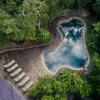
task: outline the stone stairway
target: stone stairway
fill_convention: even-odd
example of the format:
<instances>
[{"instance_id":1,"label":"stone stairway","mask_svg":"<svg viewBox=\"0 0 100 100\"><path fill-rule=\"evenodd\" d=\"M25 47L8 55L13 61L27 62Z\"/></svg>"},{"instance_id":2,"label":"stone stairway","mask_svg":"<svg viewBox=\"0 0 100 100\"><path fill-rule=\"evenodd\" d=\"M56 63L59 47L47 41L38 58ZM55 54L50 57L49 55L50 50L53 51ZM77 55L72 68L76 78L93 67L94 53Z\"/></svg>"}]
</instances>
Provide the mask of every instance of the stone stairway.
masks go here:
<instances>
[{"instance_id":1,"label":"stone stairway","mask_svg":"<svg viewBox=\"0 0 100 100\"><path fill-rule=\"evenodd\" d=\"M5 65L4 66L3 64L4 68L8 74L8 76L9 74L11 78L12 77L14 82L16 82L16 84L20 87L23 92L26 92L29 88L33 86L33 81L27 76L25 72L22 71L22 70L14 60L12 60L12 61Z\"/></svg>"}]
</instances>

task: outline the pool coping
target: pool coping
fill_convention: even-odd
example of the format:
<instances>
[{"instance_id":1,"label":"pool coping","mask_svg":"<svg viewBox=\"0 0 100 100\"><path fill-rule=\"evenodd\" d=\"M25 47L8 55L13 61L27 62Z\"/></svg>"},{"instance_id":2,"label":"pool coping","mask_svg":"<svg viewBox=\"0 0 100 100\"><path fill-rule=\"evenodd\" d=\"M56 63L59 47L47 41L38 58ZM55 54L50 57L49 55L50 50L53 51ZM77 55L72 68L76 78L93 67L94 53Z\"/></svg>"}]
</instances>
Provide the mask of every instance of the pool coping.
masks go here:
<instances>
[{"instance_id":1,"label":"pool coping","mask_svg":"<svg viewBox=\"0 0 100 100\"><path fill-rule=\"evenodd\" d=\"M57 27L62 23L64 22L68 22L73 19L77 19L81 21L84 25L84 29L82 34L82 38L81 38L83 42L85 53L86 51L86 54L88 57L87 63L85 64L86 65L80 68L73 68L71 69L78 70L87 70L87 68L90 62L90 58L87 48L86 44L85 40L86 42L85 35L87 31L87 27L85 22L82 18L78 17L70 17L69 19L65 19L61 21L57 24ZM61 33L58 28L57 29L57 30L61 35ZM71 68L70 66L69 68Z\"/></svg>"},{"instance_id":2,"label":"pool coping","mask_svg":"<svg viewBox=\"0 0 100 100\"><path fill-rule=\"evenodd\" d=\"M62 67L62 66L57 69L55 72L52 71L47 67L46 63L43 62L43 64L45 65L45 67L47 67L48 70L50 70L53 74L56 74L58 71L64 68L68 68L76 71L86 71L87 72L88 71L88 67L90 63L90 55L89 55L88 49L87 49L87 46L86 46L86 39L85 39L85 35L87 31L87 26L86 26L86 23L83 18L75 16L74 17L70 17L65 19L65 18L64 19L61 19L61 21L58 22L56 27L56 34L60 34L63 39L63 36L61 35L61 32L58 30L58 27L60 24L64 22L69 22L70 20L72 20L72 19L77 19L83 22L84 26L85 26L83 31L82 38L83 40L82 41L83 41L84 50L85 50L86 54L87 55L88 59L85 65L83 67L80 68L74 68L70 66L64 66ZM46 61L44 60L44 56L42 57L42 60ZM45 52L45 51L44 51ZM43 54L44 55L44 54Z\"/></svg>"}]
</instances>

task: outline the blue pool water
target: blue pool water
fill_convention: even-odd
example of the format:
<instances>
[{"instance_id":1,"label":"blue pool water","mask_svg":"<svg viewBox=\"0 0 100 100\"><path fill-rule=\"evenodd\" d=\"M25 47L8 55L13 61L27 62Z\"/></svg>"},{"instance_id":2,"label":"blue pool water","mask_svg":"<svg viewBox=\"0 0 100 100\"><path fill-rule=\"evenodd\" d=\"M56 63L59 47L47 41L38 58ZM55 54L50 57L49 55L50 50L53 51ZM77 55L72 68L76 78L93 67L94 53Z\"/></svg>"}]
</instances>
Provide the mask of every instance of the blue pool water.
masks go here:
<instances>
[{"instance_id":1,"label":"blue pool water","mask_svg":"<svg viewBox=\"0 0 100 100\"><path fill-rule=\"evenodd\" d=\"M61 68L66 66L67 67L74 68L76 69L84 67L84 65L85 65L88 58L87 54L85 50L84 42L83 37L83 33L85 29L85 25L84 24L81 20L76 19L72 19L69 21L65 22L61 22L58 27L58 31L63 37L62 41L56 49L52 52L45 52L44 56L45 62L45 63L50 70L55 72L56 71Z\"/></svg>"}]
</instances>

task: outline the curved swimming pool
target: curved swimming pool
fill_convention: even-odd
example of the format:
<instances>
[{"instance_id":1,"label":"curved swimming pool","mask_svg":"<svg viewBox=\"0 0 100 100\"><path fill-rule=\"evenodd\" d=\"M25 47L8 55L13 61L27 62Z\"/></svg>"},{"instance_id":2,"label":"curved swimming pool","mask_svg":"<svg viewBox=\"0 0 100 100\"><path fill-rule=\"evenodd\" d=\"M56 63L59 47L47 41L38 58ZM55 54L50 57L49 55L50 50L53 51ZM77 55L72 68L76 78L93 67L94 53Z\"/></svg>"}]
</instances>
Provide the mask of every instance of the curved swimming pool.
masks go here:
<instances>
[{"instance_id":1,"label":"curved swimming pool","mask_svg":"<svg viewBox=\"0 0 100 100\"><path fill-rule=\"evenodd\" d=\"M89 60L89 55L87 49L86 50L85 39L86 25L84 21L82 19L78 18L70 18L72 19L60 21L58 24L57 29L58 33L60 33L62 38L62 40L58 47L52 52L47 52L45 51L44 55L44 59L45 63L48 68L49 69L54 72L58 71L59 69L63 67L67 67L75 70L82 70L88 66Z\"/></svg>"}]
</instances>

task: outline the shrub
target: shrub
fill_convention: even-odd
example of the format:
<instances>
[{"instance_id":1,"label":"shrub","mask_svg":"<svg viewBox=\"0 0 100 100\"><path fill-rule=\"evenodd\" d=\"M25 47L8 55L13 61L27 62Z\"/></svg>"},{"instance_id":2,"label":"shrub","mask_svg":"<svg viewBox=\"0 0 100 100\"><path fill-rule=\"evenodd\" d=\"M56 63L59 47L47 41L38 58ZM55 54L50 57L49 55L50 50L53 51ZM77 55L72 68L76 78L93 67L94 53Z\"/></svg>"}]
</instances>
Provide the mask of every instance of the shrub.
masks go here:
<instances>
[{"instance_id":1,"label":"shrub","mask_svg":"<svg viewBox=\"0 0 100 100\"><path fill-rule=\"evenodd\" d=\"M80 76L76 73L70 70L66 70L62 71L55 76L50 77L52 76L50 76L39 78L39 80L36 85L31 88L28 92L29 97L30 96L34 96L35 100L37 98L43 99L46 98L50 98L52 95L54 99L55 100L65 100L67 99L67 95L68 93L72 93L72 94L76 93L82 96L82 97L87 96L88 96L91 91L91 87L90 86L84 78ZM48 97L49 95L50 97Z\"/></svg>"}]
</instances>

